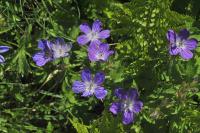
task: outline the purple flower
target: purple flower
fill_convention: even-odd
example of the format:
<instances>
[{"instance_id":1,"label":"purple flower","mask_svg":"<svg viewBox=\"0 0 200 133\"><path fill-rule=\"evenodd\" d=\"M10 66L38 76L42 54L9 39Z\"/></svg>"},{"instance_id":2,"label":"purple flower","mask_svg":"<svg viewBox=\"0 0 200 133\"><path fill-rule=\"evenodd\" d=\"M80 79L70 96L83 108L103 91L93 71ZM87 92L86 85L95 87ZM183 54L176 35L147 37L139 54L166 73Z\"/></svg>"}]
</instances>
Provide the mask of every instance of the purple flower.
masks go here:
<instances>
[{"instance_id":1,"label":"purple flower","mask_svg":"<svg viewBox=\"0 0 200 133\"><path fill-rule=\"evenodd\" d=\"M10 48L11 47L5 46L0 46L0 53L4 53L8 51ZM0 63L6 62L5 61L5 60L3 56L1 54L0 57Z\"/></svg>"},{"instance_id":2,"label":"purple flower","mask_svg":"<svg viewBox=\"0 0 200 133\"><path fill-rule=\"evenodd\" d=\"M60 38L57 38L55 42L52 44L53 58L55 59L68 56L70 54L68 53L71 49L72 45L71 43L65 43L64 39Z\"/></svg>"},{"instance_id":3,"label":"purple flower","mask_svg":"<svg viewBox=\"0 0 200 133\"><path fill-rule=\"evenodd\" d=\"M100 20L96 20L96 22L95 20L92 26L92 29L90 28L88 24L84 23L86 24L81 24L80 26L80 30L84 33L85 33L84 35L80 35L77 39L77 41L80 45L84 45L88 43L89 41L91 45L92 44L99 44L101 43L101 39L105 39L109 37L110 35L110 30L102 30L102 24Z\"/></svg>"},{"instance_id":4,"label":"purple flower","mask_svg":"<svg viewBox=\"0 0 200 133\"><path fill-rule=\"evenodd\" d=\"M74 81L72 88L72 89L74 92L75 93L82 93L83 98L84 97L88 97L93 95L93 94L95 95L97 99L104 99L107 94L107 90L103 89L105 88L100 85L104 82L105 78L105 75L101 72L96 73L94 77L95 78L93 78L89 69L84 69L86 70L83 70L81 75L82 81Z\"/></svg>"},{"instance_id":5,"label":"purple flower","mask_svg":"<svg viewBox=\"0 0 200 133\"><path fill-rule=\"evenodd\" d=\"M185 29L182 30L178 33L180 34L176 34L175 31L172 30L168 30L167 34L167 38L169 41L170 45L169 52L171 55L175 55L179 54L182 58L187 60L192 58L193 57L193 53L190 51L193 50L197 47L198 41L195 39L194 38L188 39L189 35L189 31Z\"/></svg>"},{"instance_id":6,"label":"purple flower","mask_svg":"<svg viewBox=\"0 0 200 133\"><path fill-rule=\"evenodd\" d=\"M55 60L55 59L68 56L69 54L68 52L70 51L72 46L71 43L66 44L62 38L58 38L53 42L46 40L39 40L38 45L38 47L41 51L37 53L33 56L33 60L37 63L35 64L39 66L44 66L47 62Z\"/></svg>"},{"instance_id":7,"label":"purple flower","mask_svg":"<svg viewBox=\"0 0 200 133\"><path fill-rule=\"evenodd\" d=\"M33 60L35 61L37 66L43 66L48 62L53 60L53 56L52 45L53 45L50 41L46 40L39 40L38 44L38 48L42 50L41 51L37 53L33 56Z\"/></svg>"},{"instance_id":8,"label":"purple flower","mask_svg":"<svg viewBox=\"0 0 200 133\"><path fill-rule=\"evenodd\" d=\"M124 113L123 114L123 124L129 124L134 121L135 115L135 114L140 112L143 106L143 104L142 102L138 100L138 93L136 89L127 90L129 91L125 92L123 89L119 88L121 89L117 89L115 90L115 94L119 99L119 101L117 102L112 103L112 105L111 105L109 110L115 115L120 112Z\"/></svg>"},{"instance_id":9,"label":"purple flower","mask_svg":"<svg viewBox=\"0 0 200 133\"><path fill-rule=\"evenodd\" d=\"M101 43L103 44L97 45L93 44L89 46L88 50L88 54L90 61L106 61L110 55L111 55L115 52L110 50L109 49L109 44L105 44Z\"/></svg>"}]
</instances>

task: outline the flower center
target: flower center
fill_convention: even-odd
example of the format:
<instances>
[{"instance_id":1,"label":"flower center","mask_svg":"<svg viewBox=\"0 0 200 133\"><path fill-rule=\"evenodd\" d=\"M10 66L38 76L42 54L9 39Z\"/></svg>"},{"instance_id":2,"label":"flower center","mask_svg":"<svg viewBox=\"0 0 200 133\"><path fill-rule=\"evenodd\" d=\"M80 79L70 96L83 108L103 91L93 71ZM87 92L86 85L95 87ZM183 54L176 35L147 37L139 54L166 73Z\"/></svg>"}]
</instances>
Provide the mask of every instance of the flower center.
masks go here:
<instances>
[{"instance_id":1,"label":"flower center","mask_svg":"<svg viewBox=\"0 0 200 133\"><path fill-rule=\"evenodd\" d=\"M51 58L52 56L52 52L49 50L45 50L45 57L47 58Z\"/></svg>"},{"instance_id":2,"label":"flower center","mask_svg":"<svg viewBox=\"0 0 200 133\"><path fill-rule=\"evenodd\" d=\"M129 99L125 99L127 100L124 100L122 106L123 110L127 110L132 111L133 109L133 100Z\"/></svg>"},{"instance_id":3,"label":"flower center","mask_svg":"<svg viewBox=\"0 0 200 133\"><path fill-rule=\"evenodd\" d=\"M85 82L86 91L89 91L94 92L94 90L97 86L94 82L90 81L91 82Z\"/></svg>"},{"instance_id":4,"label":"flower center","mask_svg":"<svg viewBox=\"0 0 200 133\"><path fill-rule=\"evenodd\" d=\"M64 57L66 54L67 53L65 48L63 48L63 46L59 44L55 45L54 44L52 48L53 50L53 54L55 55L52 55L56 58Z\"/></svg>"},{"instance_id":5,"label":"flower center","mask_svg":"<svg viewBox=\"0 0 200 133\"><path fill-rule=\"evenodd\" d=\"M98 32L95 32L91 31L88 35L89 40L93 41L94 40L98 39Z\"/></svg>"},{"instance_id":6,"label":"flower center","mask_svg":"<svg viewBox=\"0 0 200 133\"><path fill-rule=\"evenodd\" d=\"M103 59L104 54L101 52L98 54L98 59Z\"/></svg>"},{"instance_id":7,"label":"flower center","mask_svg":"<svg viewBox=\"0 0 200 133\"><path fill-rule=\"evenodd\" d=\"M183 45L182 41L177 41L176 43L177 47L179 47L183 46Z\"/></svg>"},{"instance_id":8,"label":"flower center","mask_svg":"<svg viewBox=\"0 0 200 133\"><path fill-rule=\"evenodd\" d=\"M64 56L65 52L65 50L63 49L59 49L57 51L56 49L56 53L61 57L62 56Z\"/></svg>"}]
</instances>

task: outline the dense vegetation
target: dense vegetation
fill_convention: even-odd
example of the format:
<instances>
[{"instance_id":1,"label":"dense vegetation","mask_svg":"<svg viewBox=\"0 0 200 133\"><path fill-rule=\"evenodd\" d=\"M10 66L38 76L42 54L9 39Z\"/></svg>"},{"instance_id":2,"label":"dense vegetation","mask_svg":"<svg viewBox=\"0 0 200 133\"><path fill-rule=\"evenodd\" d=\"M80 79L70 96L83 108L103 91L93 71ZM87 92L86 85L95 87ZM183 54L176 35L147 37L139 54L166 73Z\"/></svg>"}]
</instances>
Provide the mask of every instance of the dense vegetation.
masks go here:
<instances>
[{"instance_id":1,"label":"dense vegetation","mask_svg":"<svg viewBox=\"0 0 200 133\"><path fill-rule=\"evenodd\" d=\"M56 132L60 133L64 132L93 133L119 133L123 132L150 133L158 132L165 133L199 133L200 109L200 50L199 45L193 52L193 58L186 60L182 58L178 55L174 56L169 54L169 42L166 36L168 30L172 29L178 33L182 29L187 29L190 33L190 38L194 38L200 41L200 4L199 0L0 0L0 46L9 46L9 50L4 53L0 53L5 58L5 62L0 64L0 132L10 133L37 132ZM110 34L109 38L105 38L102 42L110 44L110 50L114 51L110 56L107 61L91 61L88 58L88 45L82 46L78 44L77 37L83 34L78 27L83 23L87 23L91 26L96 19L101 21L103 25L103 29L110 29ZM114 94L116 88L123 88L123 90L129 90L132 88L136 88L139 94L139 100L143 102L143 107L136 115L133 122L125 125L122 121L122 114L114 115L109 110L111 104L118 99ZM105 98L85 97L75 93L72 88L74 81L81 81L81 72L86 68L90 69L92 74L102 71L105 75L105 80L102 85L107 91ZM33 59L33 55L39 51L38 46L38 42L42 39L53 41L58 37L63 39L68 44L73 44L67 57L56 58L42 66L38 66Z\"/></svg>"}]
</instances>

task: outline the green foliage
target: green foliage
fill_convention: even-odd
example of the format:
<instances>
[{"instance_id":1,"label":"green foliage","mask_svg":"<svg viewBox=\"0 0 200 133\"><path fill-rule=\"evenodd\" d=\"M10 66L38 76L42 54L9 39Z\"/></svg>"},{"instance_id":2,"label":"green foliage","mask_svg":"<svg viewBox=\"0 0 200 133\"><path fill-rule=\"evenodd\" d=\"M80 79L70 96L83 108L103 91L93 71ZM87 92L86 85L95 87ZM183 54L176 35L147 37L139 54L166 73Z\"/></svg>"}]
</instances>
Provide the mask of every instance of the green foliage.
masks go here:
<instances>
[{"instance_id":1,"label":"green foliage","mask_svg":"<svg viewBox=\"0 0 200 133\"><path fill-rule=\"evenodd\" d=\"M194 58L188 61L183 60L178 56L170 56L168 53L168 43L166 39L166 33L169 28L178 31L183 28L187 28L191 33L191 37L200 40L200 9L198 0L189 0L184 2L181 0L92 0L8 0L6 1L0 1L0 45L6 45L11 47L10 51L4 54L7 63L0 65L0 132L8 133L43 132L50 132L107 133L135 132L140 133L152 132L195 133L200 132L199 124L200 114L200 49L196 49ZM89 62L87 58L87 51L86 47L81 47L76 43L76 39L80 32L79 25L83 22L87 22L91 24L97 18L101 20L106 28L111 29L111 37L107 40L115 52L114 56L110 57L108 62L97 64ZM133 124L124 127L121 121L121 116L113 116L109 111L109 106L114 99L113 92L116 87L121 87L126 89L138 87L140 97L144 104L142 112L137 115ZM103 70L106 74L106 80L104 86L108 91L108 95L104 101L98 101L94 97L88 98L83 98L73 93L71 87L74 80L80 79L80 71L89 66L94 72ZM37 43L39 39L53 39L56 37L60 37L64 38L66 42L72 42L73 46L71 54L69 59L59 59L42 67L35 66L31 56L37 51Z\"/></svg>"}]
</instances>

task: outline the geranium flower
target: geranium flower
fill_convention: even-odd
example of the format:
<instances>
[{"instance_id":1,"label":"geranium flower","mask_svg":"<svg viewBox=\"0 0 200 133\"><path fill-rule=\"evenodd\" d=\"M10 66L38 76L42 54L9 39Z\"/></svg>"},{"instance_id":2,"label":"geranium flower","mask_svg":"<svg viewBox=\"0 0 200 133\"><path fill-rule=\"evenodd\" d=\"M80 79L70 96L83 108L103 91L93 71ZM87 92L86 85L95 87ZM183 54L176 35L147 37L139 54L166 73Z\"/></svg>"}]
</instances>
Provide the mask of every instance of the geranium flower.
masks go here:
<instances>
[{"instance_id":1,"label":"geranium flower","mask_svg":"<svg viewBox=\"0 0 200 133\"><path fill-rule=\"evenodd\" d=\"M53 46L52 42L51 42L47 40L39 40L38 44L38 48L42 50L41 51L37 53L33 56L33 60L34 60L37 66L43 66L48 62L53 60L53 57L52 44Z\"/></svg>"},{"instance_id":2,"label":"geranium flower","mask_svg":"<svg viewBox=\"0 0 200 133\"><path fill-rule=\"evenodd\" d=\"M180 34L176 34L175 31L171 30L168 30L167 35L167 39L168 39L170 44L169 51L170 55L175 55L179 54L182 58L187 60L192 58L193 57L193 53L190 51L193 50L197 47L198 41L195 39L194 38L188 39L189 35L189 31L185 29L182 30L178 33Z\"/></svg>"},{"instance_id":3,"label":"geranium flower","mask_svg":"<svg viewBox=\"0 0 200 133\"><path fill-rule=\"evenodd\" d=\"M70 51L72 46L71 43L66 43L65 44L64 39L60 38L58 38L53 42L46 40L39 40L38 44L38 48L42 51L40 51L33 56L33 60L35 61L37 66L44 66L47 62L52 61L59 58L68 56L69 54L68 52Z\"/></svg>"},{"instance_id":4,"label":"geranium flower","mask_svg":"<svg viewBox=\"0 0 200 133\"><path fill-rule=\"evenodd\" d=\"M109 56L113 54L115 52L111 50L109 50L109 44L103 44L103 43L97 46L98 45L90 45L88 49L88 56L91 62L92 61L107 61Z\"/></svg>"},{"instance_id":5,"label":"geranium flower","mask_svg":"<svg viewBox=\"0 0 200 133\"><path fill-rule=\"evenodd\" d=\"M115 115L120 112L122 112L123 116L123 124L129 124L133 122L135 117L135 114L140 112L143 106L143 104L142 102L138 100L138 93L136 89L130 89L129 91L125 92L124 90L120 89L116 89L115 92L116 97L119 98L119 101L112 103L112 105L111 105L109 110Z\"/></svg>"},{"instance_id":6,"label":"geranium flower","mask_svg":"<svg viewBox=\"0 0 200 133\"><path fill-rule=\"evenodd\" d=\"M5 46L0 46L0 54L3 53L7 52L10 48L11 47ZM3 56L1 54L0 57L0 63L6 62L5 61L5 60Z\"/></svg>"},{"instance_id":7,"label":"geranium flower","mask_svg":"<svg viewBox=\"0 0 200 133\"><path fill-rule=\"evenodd\" d=\"M64 39L61 38L57 38L53 44L52 43L53 58L55 59L63 57L67 57L69 54L70 49L71 51L72 44L70 43L65 43Z\"/></svg>"},{"instance_id":8,"label":"geranium flower","mask_svg":"<svg viewBox=\"0 0 200 133\"><path fill-rule=\"evenodd\" d=\"M91 45L92 44L101 44L101 40L104 39L108 38L110 35L110 30L102 30L102 24L100 20L96 20L96 22L95 20L92 26L92 30L87 23L83 24L80 25L80 29L84 34L79 36L77 39L77 41L80 45L84 45L88 43L89 41Z\"/></svg>"},{"instance_id":9,"label":"geranium flower","mask_svg":"<svg viewBox=\"0 0 200 133\"><path fill-rule=\"evenodd\" d=\"M82 71L81 75L82 81L74 81L72 88L72 89L74 92L75 93L82 93L83 98L84 97L88 97L93 95L93 94L95 95L97 99L104 99L107 94L107 90L103 89L105 88L101 86L105 79L105 75L101 72L96 73L94 77L95 78L93 78L89 69L86 69Z\"/></svg>"}]
</instances>

